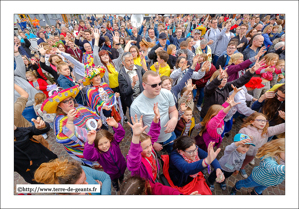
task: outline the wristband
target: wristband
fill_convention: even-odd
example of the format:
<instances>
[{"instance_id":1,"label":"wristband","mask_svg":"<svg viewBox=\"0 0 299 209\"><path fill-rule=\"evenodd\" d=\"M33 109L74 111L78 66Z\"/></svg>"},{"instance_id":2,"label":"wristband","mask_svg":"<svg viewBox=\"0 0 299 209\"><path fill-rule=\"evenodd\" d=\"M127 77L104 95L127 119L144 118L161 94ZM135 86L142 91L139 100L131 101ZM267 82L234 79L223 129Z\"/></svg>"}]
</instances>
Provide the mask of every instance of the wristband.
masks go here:
<instances>
[{"instance_id":1,"label":"wristband","mask_svg":"<svg viewBox=\"0 0 299 209\"><path fill-rule=\"evenodd\" d=\"M209 166L205 161L205 159L203 160L205 164L208 168L208 174L212 173L211 172L210 164Z\"/></svg>"},{"instance_id":2,"label":"wristband","mask_svg":"<svg viewBox=\"0 0 299 209\"><path fill-rule=\"evenodd\" d=\"M14 51L14 53L18 53L20 51Z\"/></svg>"}]
</instances>

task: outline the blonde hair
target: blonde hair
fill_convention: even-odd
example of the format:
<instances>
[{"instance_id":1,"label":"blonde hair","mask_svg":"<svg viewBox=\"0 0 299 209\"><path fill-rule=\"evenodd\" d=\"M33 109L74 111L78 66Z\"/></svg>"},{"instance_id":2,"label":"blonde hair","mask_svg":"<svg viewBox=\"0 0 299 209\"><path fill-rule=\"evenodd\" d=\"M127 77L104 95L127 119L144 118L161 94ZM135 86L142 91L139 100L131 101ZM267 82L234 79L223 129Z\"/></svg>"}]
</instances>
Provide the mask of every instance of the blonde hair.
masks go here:
<instances>
[{"instance_id":1,"label":"blonde hair","mask_svg":"<svg viewBox=\"0 0 299 209\"><path fill-rule=\"evenodd\" d=\"M171 55L173 50L177 48L176 47L174 44L170 44L167 48L167 52L170 56Z\"/></svg>"},{"instance_id":2,"label":"blonde hair","mask_svg":"<svg viewBox=\"0 0 299 209\"><path fill-rule=\"evenodd\" d=\"M275 59L279 60L277 59L279 59L279 55L275 53L269 53L265 55L264 58L267 66L269 66L271 61Z\"/></svg>"},{"instance_id":3,"label":"blonde hair","mask_svg":"<svg viewBox=\"0 0 299 209\"><path fill-rule=\"evenodd\" d=\"M263 33L266 33L269 28L273 27L273 25L269 25L265 27L263 31ZM272 31L272 30L271 29L271 31Z\"/></svg>"},{"instance_id":4,"label":"blonde hair","mask_svg":"<svg viewBox=\"0 0 299 209\"><path fill-rule=\"evenodd\" d=\"M276 66L283 64L285 64L285 60L281 59L277 61Z\"/></svg>"},{"instance_id":5,"label":"blonde hair","mask_svg":"<svg viewBox=\"0 0 299 209\"><path fill-rule=\"evenodd\" d=\"M148 76L158 77L160 75L158 73L150 70L146 71L142 77L142 82L144 83L148 82L147 81Z\"/></svg>"},{"instance_id":6,"label":"blonde hair","mask_svg":"<svg viewBox=\"0 0 299 209\"><path fill-rule=\"evenodd\" d=\"M245 119L245 120L242 126L241 127L241 128L246 127L250 125L251 126L253 126L252 123L258 116L263 116L267 121L267 117L263 114L258 112L255 112L253 113ZM261 136L262 136L268 132L269 122L267 122L264 128L263 128Z\"/></svg>"},{"instance_id":7,"label":"blonde hair","mask_svg":"<svg viewBox=\"0 0 299 209\"><path fill-rule=\"evenodd\" d=\"M41 104L44 100L46 100L47 97L46 96L44 93L36 93L34 98L35 102L35 105Z\"/></svg>"},{"instance_id":8,"label":"blonde hair","mask_svg":"<svg viewBox=\"0 0 299 209\"><path fill-rule=\"evenodd\" d=\"M259 148L257 153L256 156L258 158L264 158L261 160L267 159L265 158L271 157L275 159L278 164L279 164L281 158L279 154L285 152L285 138L280 138L278 139L273 140L269 142L268 142Z\"/></svg>"},{"instance_id":9,"label":"blonde hair","mask_svg":"<svg viewBox=\"0 0 299 209\"><path fill-rule=\"evenodd\" d=\"M192 38L194 40L192 37L188 37L186 40L186 41L189 46L189 42L191 42Z\"/></svg>"},{"instance_id":10,"label":"blonde hair","mask_svg":"<svg viewBox=\"0 0 299 209\"><path fill-rule=\"evenodd\" d=\"M199 136L203 136L202 135L207 129L207 127L206 127L211 118L212 118L218 114L223 108L224 110L224 107L218 104L215 104L213 105L209 108L207 113L203 119L201 123L202 127L203 127L199 133Z\"/></svg>"},{"instance_id":11,"label":"blonde hair","mask_svg":"<svg viewBox=\"0 0 299 209\"><path fill-rule=\"evenodd\" d=\"M31 75L35 77L36 79L37 77L37 76L36 72L34 72L30 70L26 72L26 75Z\"/></svg>"},{"instance_id":12,"label":"blonde hair","mask_svg":"<svg viewBox=\"0 0 299 209\"><path fill-rule=\"evenodd\" d=\"M152 48L156 45L154 43L148 42L144 39L142 39L139 44L140 46L144 46L148 48Z\"/></svg>"},{"instance_id":13,"label":"blonde hair","mask_svg":"<svg viewBox=\"0 0 299 209\"><path fill-rule=\"evenodd\" d=\"M60 71L63 65L64 66L68 66L68 64L62 61L59 61L57 64L57 71L59 71L60 73Z\"/></svg>"},{"instance_id":14,"label":"blonde hair","mask_svg":"<svg viewBox=\"0 0 299 209\"><path fill-rule=\"evenodd\" d=\"M210 83L211 82L215 79L216 79L216 77L220 74L220 70L216 70L213 74L210 79ZM228 75L226 71L225 72L225 73L228 78Z\"/></svg>"},{"instance_id":15,"label":"blonde hair","mask_svg":"<svg viewBox=\"0 0 299 209\"><path fill-rule=\"evenodd\" d=\"M203 62L204 62L208 60L208 58L207 54L203 53L198 56L203 57Z\"/></svg>"},{"instance_id":16,"label":"blonde hair","mask_svg":"<svg viewBox=\"0 0 299 209\"><path fill-rule=\"evenodd\" d=\"M230 60L228 64L229 65L230 65L234 63L239 59L244 56L243 55L242 53L236 53L232 55L231 56Z\"/></svg>"},{"instance_id":17,"label":"blonde hair","mask_svg":"<svg viewBox=\"0 0 299 209\"><path fill-rule=\"evenodd\" d=\"M75 183L80 177L83 171L83 170L78 162L72 162L74 161L69 162L66 158L65 160L60 159L56 159L46 163L42 163L39 167L35 172L34 176L34 180L37 182L47 184L75 184Z\"/></svg>"}]
</instances>

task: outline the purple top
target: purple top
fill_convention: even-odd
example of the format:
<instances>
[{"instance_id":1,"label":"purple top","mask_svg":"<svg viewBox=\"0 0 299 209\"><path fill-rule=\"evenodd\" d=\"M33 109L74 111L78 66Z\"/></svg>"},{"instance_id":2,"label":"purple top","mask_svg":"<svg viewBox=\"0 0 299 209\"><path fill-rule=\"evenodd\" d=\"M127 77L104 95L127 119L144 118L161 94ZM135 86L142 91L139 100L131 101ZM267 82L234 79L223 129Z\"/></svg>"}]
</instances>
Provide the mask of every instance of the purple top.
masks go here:
<instances>
[{"instance_id":1,"label":"purple top","mask_svg":"<svg viewBox=\"0 0 299 209\"><path fill-rule=\"evenodd\" d=\"M154 183L153 179L152 175L153 174L148 172L148 169L151 169L151 167L147 161L142 161L142 157L141 152L143 151L141 146L139 142L139 144L135 144L131 142L131 144L127 157L127 166L129 171L131 171L131 175L134 176L134 175L138 175L143 178L145 178L149 180L153 183ZM157 141L160 134L160 130L161 128L160 123L160 119L158 123L156 123L152 122L148 134L152 137L151 142L152 140L152 144ZM157 167L159 170L159 163L157 159ZM146 164L143 163L146 162Z\"/></svg>"},{"instance_id":2,"label":"purple top","mask_svg":"<svg viewBox=\"0 0 299 209\"><path fill-rule=\"evenodd\" d=\"M89 146L88 141L86 141L84 150L83 152L84 158L93 161L98 161L103 168L106 173L109 174L111 179L113 180L120 177L125 172L126 166L126 161L120 150L119 145L120 141L121 142L125 135L125 131L120 123L119 123L117 128L112 127L115 133L114 135L114 139L111 143L111 146L107 152L102 152L100 153L94 146L94 144Z\"/></svg>"},{"instance_id":3,"label":"purple top","mask_svg":"<svg viewBox=\"0 0 299 209\"><path fill-rule=\"evenodd\" d=\"M227 82L230 82L235 80L239 78L243 75L245 74L245 69L247 69L255 60L255 58L253 57L237 65L232 64L228 66L227 72L228 76L228 78Z\"/></svg>"}]
</instances>

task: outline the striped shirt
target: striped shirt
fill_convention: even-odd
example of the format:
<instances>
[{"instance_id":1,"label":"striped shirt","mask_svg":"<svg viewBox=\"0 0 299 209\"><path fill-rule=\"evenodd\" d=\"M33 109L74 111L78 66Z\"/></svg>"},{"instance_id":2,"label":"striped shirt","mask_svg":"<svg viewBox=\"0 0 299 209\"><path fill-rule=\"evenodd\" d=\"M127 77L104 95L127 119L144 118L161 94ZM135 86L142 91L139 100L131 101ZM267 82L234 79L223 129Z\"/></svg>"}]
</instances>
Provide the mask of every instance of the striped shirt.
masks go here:
<instances>
[{"instance_id":1,"label":"striped shirt","mask_svg":"<svg viewBox=\"0 0 299 209\"><path fill-rule=\"evenodd\" d=\"M252 179L257 183L267 187L271 186L275 186L281 183L285 180L285 165L279 165L274 158L270 157L268 157L261 161L259 166L255 167L252 172Z\"/></svg>"},{"instance_id":2,"label":"striped shirt","mask_svg":"<svg viewBox=\"0 0 299 209\"><path fill-rule=\"evenodd\" d=\"M84 162L86 164L91 166L99 163L89 161L84 159L83 155L84 145L87 139L87 129L86 124L87 120L92 119L99 120L100 118L96 113L89 108L80 105L76 108L77 114L73 122L75 126L75 133L74 133L66 127L68 117L63 115L58 115L54 120L54 132L56 136L56 142L63 144L65 149L70 156L76 160L80 162Z\"/></svg>"}]
</instances>

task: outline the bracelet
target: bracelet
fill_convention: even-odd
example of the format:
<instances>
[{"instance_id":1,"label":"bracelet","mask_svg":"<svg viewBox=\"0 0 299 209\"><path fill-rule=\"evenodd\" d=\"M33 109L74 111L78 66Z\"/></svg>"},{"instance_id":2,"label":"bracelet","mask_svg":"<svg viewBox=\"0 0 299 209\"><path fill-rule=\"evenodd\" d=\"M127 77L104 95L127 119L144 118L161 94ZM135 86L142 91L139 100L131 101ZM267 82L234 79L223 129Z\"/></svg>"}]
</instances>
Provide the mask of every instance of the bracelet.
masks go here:
<instances>
[{"instance_id":1,"label":"bracelet","mask_svg":"<svg viewBox=\"0 0 299 209\"><path fill-rule=\"evenodd\" d=\"M205 161L205 158L203 161L208 168L208 174L212 173L211 172L210 164L209 166Z\"/></svg>"},{"instance_id":2,"label":"bracelet","mask_svg":"<svg viewBox=\"0 0 299 209\"><path fill-rule=\"evenodd\" d=\"M14 53L18 53L20 51L14 51Z\"/></svg>"},{"instance_id":3,"label":"bracelet","mask_svg":"<svg viewBox=\"0 0 299 209\"><path fill-rule=\"evenodd\" d=\"M204 158L203 161L206 166L208 166L208 165L205 160Z\"/></svg>"}]
</instances>

